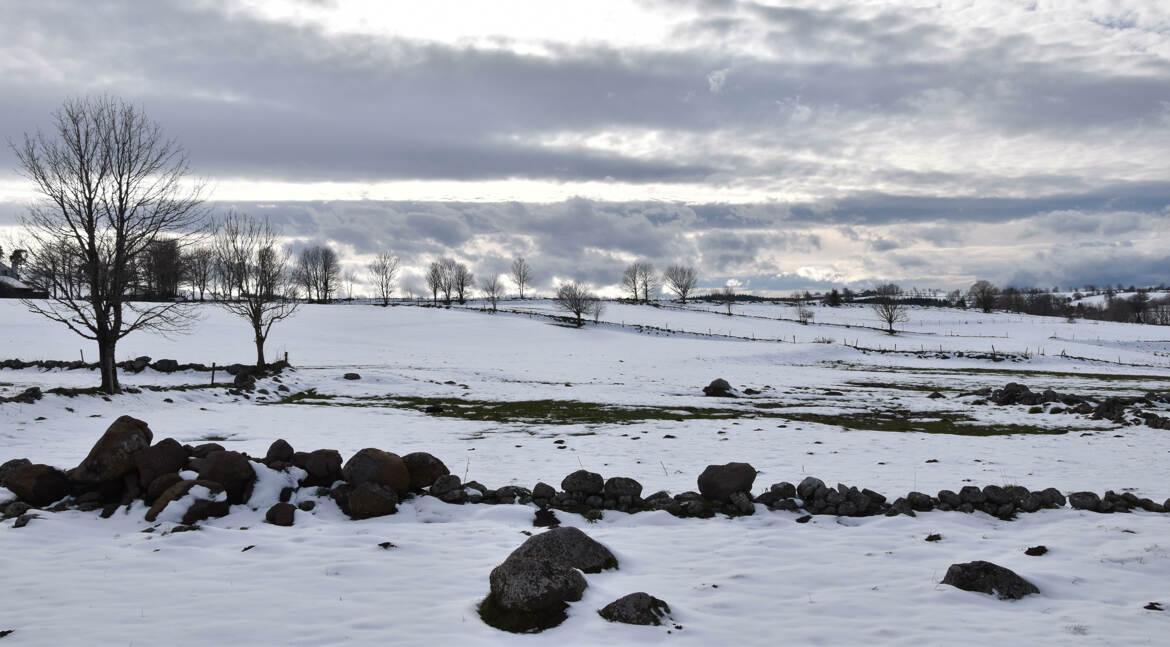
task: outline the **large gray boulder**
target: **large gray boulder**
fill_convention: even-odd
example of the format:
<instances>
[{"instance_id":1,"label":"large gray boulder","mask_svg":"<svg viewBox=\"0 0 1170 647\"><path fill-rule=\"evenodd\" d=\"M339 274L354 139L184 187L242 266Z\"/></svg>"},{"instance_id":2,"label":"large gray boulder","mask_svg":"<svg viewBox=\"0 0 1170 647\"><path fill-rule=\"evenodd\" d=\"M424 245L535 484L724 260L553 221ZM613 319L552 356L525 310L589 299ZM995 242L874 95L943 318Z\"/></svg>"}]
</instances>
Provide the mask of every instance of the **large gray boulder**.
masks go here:
<instances>
[{"instance_id":1,"label":"large gray boulder","mask_svg":"<svg viewBox=\"0 0 1170 647\"><path fill-rule=\"evenodd\" d=\"M727 503L733 493L742 492L750 494L756 475L756 471L750 464L733 462L722 465L709 465L700 475L697 481L700 494L711 501Z\"/></svg>"},{"instance_id":2,"label":"large gray boulder","mask_svg":"<svg viewBox=\"0 0 1170 647\"><path fill-rule=\"evenodd\" d=\"M70 478L77 483L99 483L119 479L135 469L134 454L149 447L154 436L146 422L127 416L121 416L110 425L79 466L70 473Z\"/></svg>"},{"instance_id":3,"label":"large gray boulder","mask_svg":"<svg viewBox=\"0 0 1170 647\"><path fill-rule=\"evenodd\" d=\"M997 595L998 599L1019 599L1027 595L1039 593L1038 588L1011 570L986 561L952 564L941 583L950 585L963 590Z\"/></svg>"},{"instance_id":4,"label":"large gray boulder","mask_svg":"<svg viewBox=\"0 0 1170 647\"><path fill-rule=\"evenodd\" d=\"M541 559L512 556L492 571L489 578L491 592L481 604L479 610L481 617L487 624L505 631L520 633L538 632L559 625L567 617L565 612L569 602L580 600L587 584L583 576L574 568L559 563Z\"/></svg>"},{"instance_id":5,"label":"large gray boulder","mask_svg":"<svg viewBox=\"0 0 1170 647\"><path fill-rule=\"evenodd\" d=\"M592 539L579 529L574 527L560 527L551 529L531 537L513 552L510 557L545 560L589 573L595 573L608 569L618 569L618 561L609 549L600 543Z\"/></svg>"}]
</instances>

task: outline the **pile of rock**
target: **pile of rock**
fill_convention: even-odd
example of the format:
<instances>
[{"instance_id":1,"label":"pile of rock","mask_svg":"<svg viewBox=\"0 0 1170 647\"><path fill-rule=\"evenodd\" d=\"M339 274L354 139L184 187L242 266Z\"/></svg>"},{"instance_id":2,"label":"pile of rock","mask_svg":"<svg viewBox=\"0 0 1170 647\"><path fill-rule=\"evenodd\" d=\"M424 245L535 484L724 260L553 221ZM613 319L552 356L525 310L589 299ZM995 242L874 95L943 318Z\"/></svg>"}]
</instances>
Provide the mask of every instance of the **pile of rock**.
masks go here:
<instances>
[{"instance_id":1,"label":"pile of rock","mask_svg":"<svg viewBox=\"0 0 1170 647\"><path fill-rule=\"evenodd\" d=\"M1131 397L1111 396L1101 399L1059 392L1047 389L1040 393L1033 392L1026 385L1014 382L994 390L988 388L966 394L982 396L976 403L988 403L1002 406L1019 405L1030 406L1029 413L1072 414L1086 415L1096 420L1108 420L1121 424L1145 425L1160 429L1170 428L1170 419L1153 412L1143 411L1139 408L1170 403L1170 395L1151 392L1142 397Z\"/></svg>"}]
</instances>

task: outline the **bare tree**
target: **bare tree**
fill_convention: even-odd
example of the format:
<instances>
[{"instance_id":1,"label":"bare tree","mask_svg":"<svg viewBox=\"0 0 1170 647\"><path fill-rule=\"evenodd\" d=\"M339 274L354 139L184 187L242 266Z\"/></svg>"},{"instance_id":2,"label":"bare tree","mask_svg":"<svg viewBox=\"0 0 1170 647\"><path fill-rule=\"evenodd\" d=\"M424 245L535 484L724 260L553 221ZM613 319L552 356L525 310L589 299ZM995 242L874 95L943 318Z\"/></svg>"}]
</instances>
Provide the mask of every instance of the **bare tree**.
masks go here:
<instances>
[{"instance_id":1,"label":"bare tree","mask_svg":"<svg viewBox=\"0 0 1170 647\"><path fill-rule=\"evenodd\" d=\"M458 263L453 258L447 257L439 260L440 278L440 290L443 294L444 301L446 305L450 305L455 288L455 277Z\"/></svg>"},{"instance_id":2,"label":"bare tree","mask_svg":"<svg viewBox=\"0 0 1170 647\"><path fill-rule=\"evenodd\" d=\"M530 266L523 257L517 257L513 262L511 266L511 278L516 285L518 290L520 299L524 299L525 290L532 278Z\"/></svg>"},{"instance_id":3,"label":"bare tree","mask_svg":"<svg viewBox=\"0 0 1170 647\"><path fill-rule=\"evenodd\" d=\"M465 264L456 262L450 267L451 275L451 285L457 299L460 304L465 304L467 295L468 296L474 285L474 275Z\"/></svg>"},{"instance_id":4,"label":"bare tree","mask_svg":"<svg viewBox=\"0 0 1170 647\"><path fill-rule=\"evenodd\" d=\"M503 286L497 274L493 274L485 279L481 279L479 286L485 297L489 300L493 312L497 311L497 302L503 295Z\"/></svg>"},{"instance_id":5,"label":"bare tree","mask_svg":"<svg viewBox=\"0 0 1170 647\"><path fill-rule=\"evenodd\" d=\"M876 294L871 306L880 321L886 325L888 334L896 335L895 324L907 322L909 318L908 307L906 303L901 300L902 291L900 287L895 284L888 284L877 287Z\"/></svg>"},{"instance_id":6,"label":"bare tree","mask_svg":"<svg viewBox=\"0 0 1170 647\"><path fill-rule=\"evenodd\" d=\"M382 300L382 305L387 306L392 295L399 266L399 259L392 252L379 252L374 261L368 265L370 281L374 286L378 297Z\"/></svg>"},{"instance_id":7,"label":"bare tree","mask_svg":"<svg viewBox=\"0 0 1170 647\"><path fill-rule=\"evenodd\" d=\"M256 367L262 370L266 364L264 346L273 325L295 313L298 305L293 296L289 264L290 254L278 246L277 238L267 221L253 220L241 214L229 213L220 226L216 236L214 250L221 267L233 268L234 274L228 283L236 287L238 291L220 300L219 305L229 312L247 320L252 328L257 354Z\"/></svg>"},{"instance_id":8,"label":"bare tree","mask_svg":"<svg viewBox=\"0 0 1170 647\"><path fill-rule=\"evenodd\" d=\"M657 293L661 287L661 282L659 277L652 264L646 261L635 263L637 282L642 292L643 299L646 303L650 302L652 292Z\"/></svg>"},{"instance_id":9,"label":"bare tree","mask_svg":"<svg viewBox=\"0 0 1170 647\"><path fill-rule=\"evenodd\" d=\"M599 317L601 312L598 308L600 304L599 299L588 290L586 286L579 282L561 284L557 289L554 301L556 306L561 310L574 316L578 327L583 326L583 316L588 315Z\"/></svg>"},{"instance_id":10,"label":"bare tree","mask_svg":"<svg viewBox=\"0 0 1170 647\"><path fill-rule=\"evenodd\" d=\"M999 298L1000 291L996 286L985 280L979 280L970 287L968 291L968 295L974 305L979 308L985 313L990 313L996 305Z\"/></svg>"},{"instance_id":11,"label":"bare tree","mask_svg":"<svg viewBox=\"0 0 1170 647\"><path fill-rule=\"evenodd\" d=\"M344 270L341 275L342 284L344 288L344 299L351 300L355 298L355 288L359 281L359 278L357 274L354 270Z\"/></svg>"},{"instance_id":12,"label":"bare tree","mask_svg":"<svg viewBox=\"0 0 1170 647\"><path fill-rule=\"evenodd\" d=\"M189 312L175 302L147 306L126 302L134 282L133 269L153 242L164 237L185 235L197 228L205 214L202 209L202 186L190 184L186 153L176 142L165 138L159 125L150 121L139 108L113 97L69 99L53 116L53 131L24 136L22 144L14 146L21 174L30 181L43 200L31 207L22 221L29 241L28 266L42 289L51 294L47 300L24 300L25 307L97 343L102 391L113 394L120 391L116 367L116 343L135 330L180 331L190 320Z\"/></svg>"},{"instance_id":13,"label":"bare tree","mask_svg":"<svg viewBox=\"0 0 1170 647\"><path fill-rule=\"evenodd\" d=\"M697 272L695 268L691 266L677 265L669 265L664 272L663 277L665 285L678 296L682 303L686 303L687 296L694 288L697 283Z\"/></svg>"},{"instance_id":14,"label":"bare tree","mask_svg":"<svg viewBox=\"0 0 1170 647\"><path fill-rule=\"evenodd\" d=\"M192 297L197 290L200 302L204 300L212 279L215 265L215 254L213 248L205 247L197 247L190 250L183 255L184 276L192 292Z\"/></svg>"},{"instance_id":15,"label":"bare tree","mask_svg":"<svg viewBox=\"0 0 1170 647\"><path fill-rule=\"evenodd\" d=\"M328 303L337 292L343 278L338 255L333 249L326 245L316 245L302 249L298 259L295 274L297 283L305 289L307 299L324 303Z\"/></svg>"},{"instance_id":16,"label":"bare tree","mask_svg":"<svg viewBox=\"0 0 1170 647\"><path fill-rule=\"evenodd\" d=\"M640 292L640 286L638 280L638 275L637 264L635 263L626 267L623 273L621 284L622 288L630 292L632 301L637 304Z\"/></svg>"},{"instance_id":17,"label":"bare tree","mask_svg":"<svg viewBox=\"0 0 1170 647\"><path fill-rule=\"evenodd\" d=\"M798 322L805 326L814 320L814 312L805 302L799 302L796 307L796 314Z\"/></svg>"},{"instance_id":18,"label":"bare tree","mask_svg":"<svg viewBox=\"0 0 1170 647\"><path fill-rule=\"evenodd\" d=\"M182 254L178 240L174 238L158 238L146 247L139 265L141 286L140 293L149 300L171 299L178 295L179 286L183 276Z\"/></svg>"},{"instance_id":19,"label":"bare tree","mask_svg":"<svg viewBox=\"0 0 1170 647\"><path fill-rule=\"evenodd\" d=\"M432 292L432 301L437 304L439 292L443 289L444 281L444 269L441 261L432 261L429 266L425 279L427 287Z\"/></svg>"},{"instance_id":20,"label":"bare tree","mask_svg":"<svg viewBox=\"0 0 1170 647\"><path fill-rule=\"evenodd\" d=\"M728 316L732 316L732 308L736 300L736 296L734 288L729 285L724 287L721 291L716 294L717 300L725 306L727 311Z\"/></svg>"}]
</instances>

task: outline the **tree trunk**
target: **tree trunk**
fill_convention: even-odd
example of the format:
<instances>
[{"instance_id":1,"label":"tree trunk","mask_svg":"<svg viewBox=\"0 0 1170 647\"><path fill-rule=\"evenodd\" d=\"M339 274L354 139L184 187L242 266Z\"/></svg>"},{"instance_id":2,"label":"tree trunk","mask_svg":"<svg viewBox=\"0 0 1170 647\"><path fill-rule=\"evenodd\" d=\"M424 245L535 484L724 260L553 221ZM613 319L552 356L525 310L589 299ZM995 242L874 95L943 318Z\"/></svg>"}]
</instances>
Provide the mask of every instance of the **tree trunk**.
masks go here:
<instances>
[{"instance_id":1,"label":"tree trunk","mask_svg":"<svg viewBox=\"0 0 1170 647\"><path fill-rule=\"evenodd\" d=\"M101 374L101 391L110 394L120 393L115 356L116 342L108 339L99 339L99 370ZM107 337L111 336L108 332L101 336Z\"/></svg>"},{"instance_id":2,"label":"tree trunk","mask_svg":"<svg viewBox=\"0 0 1170 647\"><path fill-rule=\"evenodd\" d=\"M266 365L264 351L265 338L257 330L255 337L255 341L257 352L257 369L262 370L264 369Z\"/></svg>"}]
</instances>

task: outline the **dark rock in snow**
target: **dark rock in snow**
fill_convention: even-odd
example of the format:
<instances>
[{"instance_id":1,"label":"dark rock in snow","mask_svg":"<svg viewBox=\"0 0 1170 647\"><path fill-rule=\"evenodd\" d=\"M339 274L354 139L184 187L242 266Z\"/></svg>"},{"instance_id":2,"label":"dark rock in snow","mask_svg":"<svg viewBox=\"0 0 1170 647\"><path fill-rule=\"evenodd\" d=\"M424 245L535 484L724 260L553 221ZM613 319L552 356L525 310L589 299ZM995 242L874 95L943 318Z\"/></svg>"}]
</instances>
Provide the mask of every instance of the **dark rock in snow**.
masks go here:
<instances>
[{"instance_id":1,"label":"dark rock in snow","mask_svg":"<svg viewBox=\"0 0 1170 647\"><path fill-rule=\"evenodd\" d=\"M361 380L361 375L355 372L344 373L343 378L346 380Z\"/></svg>"},{"instance_id":2,"label":"dark rock in snow","mask_svg":"<svg viewBox=\"0 0 1170 647\"><path fill-rule=\"evenodd\" d=\"M756 477L756 470L751 465L746 463L733 462L722 465L708 465L698 478L697 482L700 493L709 500L716 502L725 503L729 501L732 494L737 492L750 493Z\"/></svg>"},{"instance_id":3,"label":"dark rock in snow","mask_svg":"<svg viewBox=\"0 0 1170 647\"><path fill-rule=\"evenodd\" d=\"M818 490L825 488L824 482L814 477L810 476L802 480L796 487L797 494L802 501L808 502L812 500Z\"/></svg>"},{"instance_id":4,"label":"dark rock in snow","mask_svg":"<svg viewBox=\"0 0 1170 647\"><path fill-rule=\"evenodd\" d=\"M604 478L599 474L583 470L579 470L570 474L563 479L561 486L564 491L568 493L589 495L602 493L604 488Z\"/></svg>"},{"instance_id":5,"label":"dark rock in snow","mask_svg":"<svg viewBox=\"0 0 1170 647\"><path fill-rule=\"evenodd\" d=\"M429 487L440 477L450 473L447 467L440 459L426 452L414 452L401 457L406 466L409 473L411 490L419 490Z\"/></svg>"},{"instance_id":6,"label":"dark rock in snow","mask_svg":"<svg viewBox=\"0 0 1170 647\"><path fill-rule=\"evenodd\" d=\"M0 465L0 487L5 487L5 481L8 474L18 468L26 467L32 465L31 461L26 458L18 458L7 461Z\"/></svg>"},{"instance_id":7,"label":"dark rock in snow","mask_svg":"<svg viewBox=\"0 0 1170 647\"><path fill-rule=\"evenodd\" d=\"M184 513L180 523L190 525L214 517L226 516L229 512L231 503L227 500L216 500L224 497L218 496L225 491L219 483L203 480L186 480L175 484L160 495L146 514L145 521L154 522L163 511L172 503L184 497L196 486L206 488L207 493L197 497Z\"/></svg>"},{"instance_id":8,"label":"dark rock in snow","mask_svg":"<svg viewBox=\"0 0 1170 647\"><path fill-rule=\"evenodd\" d=\"M292 463L295 453L292 446L288 442L283 439L278 439L271 444L266 453L264 463L269 464L278 462L281 463Z\"/></svg>"},{"instance_id":9,"label":"dark rock in snow","mask_svg":"<svg viewBox=\"0 0 1170 647\"><path fill-rule=\"evenodd\" d=\"M533 536L526 541L511 554L508 558L525 558L549 561L568 567L579 569L587 573L595 573L612 568L618 568L617 559L605 546L588 537L584 532L574 527L558 527Z\"/></svg>"},{"instance_id":10,"label":"dark rock in snow","mask_svg":"<svg viewBox=\"0 0 1170 647\"><path fill-rule=\"evenodd\" d=\"M297 508L289 503L277 503L270 508L266 513L265 519L268 523L279 526L293 526L295 514Z\"/></svg>"},{"instance_id":11,"label":"dark rock in snow","mask_svg":"<svg viewBox=\"0 0 1170 647\"><path fill-rule=\"evenodd\" d=\"M70 479L79 483L97 483L119 479L124 475L135 469L134 454L150 446L153 435L146 422L128 416L121 416L110 425L79 466L70 472Z\"/></svg>"},{"instance_id":12,"label":"dark rock in snow","mask_svg":"<svg viewBox=\"0 0 1170 647\"><path fill-rule=\"evenodd\" d=\"M704 395L708 397L737 397L737 395L728 382L725 379L719 378L714 380L707 386L703 388Z\"/></svg>"},{"instance_id":13,"label":"dark rock in snow","mask_svg":"<svg viewBox=\"0 0 1170 647\"><path fill-rule=\"evenodd\" d=\"M1048 551L1047 547L1042 545L1030 547L1024 551L1026 555L1031 556L1041 556L1047 553Z\"/></svg>"},{"instance_id":14,"label":"dark rock in snow","mask_svg":"<svg viewBox=\"0 0 1170 647\"><path fill-rule=\"evenodd\" d=\"M153 445L135 453L133 459L141 484L148 486L156 479L164 474L177 473L186 465L188 457L186 451L180 443L172 438L167 438Z\"/></svg>"},{"instance_id":15,"label":"dark rock in snow","mask_svg":"<svg viewBox=\"0 0 1170 647\"><path fill-rule=\"evenodd\" d=\"M365 481L359 486L348 488L347 499L347 507L343 510L353 519L358 520L394 514L399 500L397 493L392 487L371 481Z\"/></svg>"},{"instance_id":16,"label":"dark rock in snow","mask_svg":"<svg viewBox=\"0 0 1170 647\"><path fill-rule=\"evenodd\" d=\"M663 619L668 617L670 613L670 606L665 602L644 592L639 592L624 596L607 605L597 612L607 621L638 625L663 625Z\"/></svg>"},{"instance_id":17,"label":"dark rock in snow","mask_svg":"<svg viewBox=\"0 0 1170 647\"><path fill-rule=\"evenodd\" d=\"M963 590L997 595L1001 599L1019 599L1027 595L1040 593L1035 586L1012 571L1008 569L986 561L974 561L974 562L955 564L951 565L941 583L951 585Z\"/></svg>"},{"instance_id":18,"label":"dark rock in snow","mask_svg":"<svg viewBox=\"0 0 1170 647\"><path fill-rule=\"evenodd\" d=\"M1080 510L1087 510L1095 512L1102 511L1100 496L1092 492L1073 492L1068 497L1068 501L1072 508Z\"/></svg>"},{"instance_id":19,"label":"dark rock in snow","mask_svg":"<svg viewBox=\"0 0 1170 647\"><path fill-rule=\"evenodd\" d=\"M36 507L46 506L67 496L72 492L72 484L67 476L59 470L46 464L21 464L9 470L5 477L4 486L15 494L22 501Z\"/></svg>"},{"instance_id":20,"label":"dark rock in snow","mask_svg":"<svg viewBox=\"0 0 1170 647\"><path fill-rule=\"evenodd\" d=\"M491 592L480 605L479 612L485 623L502 630L519 633L536 632L559 625L566 617L567 602L580 600L587 584L583 576L576 569L554 562L534 558L509 557L504 563L494 568L489 577Z\"/></svg>"},{"instance_id":21,"label":"dark rock in snow","mask_svg":"<svg viewBox=\"0 0 1170 647\"><path fill-rule=\"evenodd\" d=\"M544 508L536 510L533 522L533 527L542 527L555 528L560 526L559 520L551 509Z\"/></svg>"},{"instance_id":22,"label":"dark rock in snow","mask_svg":"<svg viewBox=\"0 0 1170 647\"><path fill-rule=\"evenodd\" d=\"M247 503L251 496L252 489L257 477L251 463L245 455L234 451L211 452L203 461L198 472L200 480L212 481L222 485L228 496L228 501L232 504L240 504Z\"/></svg>"},{"instance_id":23,"label":"dark rock in snow","mask_svg":"<svg viewBox=\"0 0 1170 647\"><path fill-rule=\"evenodd\" d=\"M403 459L396 454L375 448L366 448L357 452L345 464L343 471L344 479L355 487L370 482L391 487L399 494L404 494L411 490L411 475Z\"/></svg>"},{"instance_id":24,"label":"dark rock in snow","mask_svg":"<svg viewBox=\"0 0 1170 647\"><path fill-rule=\"evenodd\" d=\"M225 448L221 444L210 442L193 447L190 452L193 457L202 459L211 453L217 451L225 451Z\"/></svg>"},{"instance_id":25,"label":"dark rock in snow","mask_svg":"<svg viewBox=\"0 0 1170 647\"><path fill-rule=\"evenodd\" d=\"M318 486L329 487L335 482L343 479L341 454L336 450L328 449L320 449L308 453L296 452L293 457L293 464L307 472L307 476L301 483L305 486Z\"/></svg>"}]
</instances>

